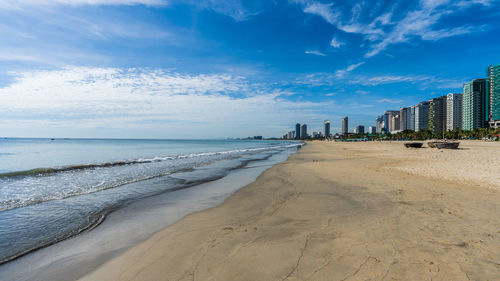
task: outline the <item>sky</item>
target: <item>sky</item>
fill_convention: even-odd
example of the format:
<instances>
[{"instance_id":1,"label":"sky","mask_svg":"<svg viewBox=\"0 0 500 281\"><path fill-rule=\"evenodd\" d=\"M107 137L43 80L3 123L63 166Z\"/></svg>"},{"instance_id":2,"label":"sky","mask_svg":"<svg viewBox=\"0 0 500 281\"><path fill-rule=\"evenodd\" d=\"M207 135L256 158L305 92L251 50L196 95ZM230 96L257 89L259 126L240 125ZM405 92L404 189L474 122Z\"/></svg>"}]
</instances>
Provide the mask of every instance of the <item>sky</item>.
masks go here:
<instances>
[{"instance_id":1,"label":"sky","mask_svg":"<svg viewBox=\"0 0 500 281\"><path fill-rule=\"evenodd\" d=\"M293 129L296 123L307 123L309 132L321 130L325 119L331 120L333 133L340 131L342 117L349 116L349 126L374 126L376 116L387 110L394 110L449 93L459 93L464 82L485 77L487 65L500 63L500 0L424 0L398 1L244 0L0 0L0 136L11 137L165 138L215 138L255 136L278 137Z\"/></svg>"}]
</instances>

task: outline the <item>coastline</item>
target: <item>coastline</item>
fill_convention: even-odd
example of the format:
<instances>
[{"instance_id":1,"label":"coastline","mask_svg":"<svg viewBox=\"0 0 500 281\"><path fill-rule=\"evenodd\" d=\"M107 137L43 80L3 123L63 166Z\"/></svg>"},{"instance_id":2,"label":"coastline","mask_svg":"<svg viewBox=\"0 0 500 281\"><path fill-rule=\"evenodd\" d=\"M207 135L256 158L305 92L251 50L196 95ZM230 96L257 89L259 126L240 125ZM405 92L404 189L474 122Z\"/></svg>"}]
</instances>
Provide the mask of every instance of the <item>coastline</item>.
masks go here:
<instances>
[{"instance_id":1,"label":"coastline","mask_svg":"<svg viewBox=\"0 0 500 281\"><path fill-rule=\"evenodd\" d=\"M483 167L477 158L463 159L472 155L458 151L426 150L421 152L396 148L403 143L326 143L316 142L304 147L286 161L278 164L267 170L254 182L236 192L219 206L191 214L162 230L113 259L80 280L276 280L427 280L431 278L457 280L495 280L500 278L500 223L499 213L500 192L484 180L485 174L474 179L472 171L464 178L451 176L457 162L473 162L473 170ZM449 154L445 162L453 165L433 164L432 159L442 158L444 154ZM471 152L478 149L478 143L464 143ZM500 146L494 143L493 148L484 148L488 152L498 153ZM429 169L441 172L441 178L426 174Z\"/></svg>"},{"instance_id":2,"label":"coastline","mask_svg":"<svg viewBox=\"0 0 500 281\"><path fill-rule=\"evenodd\" d=\"M203 183L199 183L187 188L167 192L142 199L108 214L104 220L99 226L75 236L46 247L39 249L0 266L0 276L9 280L48 280L52 281L65 280L74 280L90 272L105 262L122 253L127 249L146 239L158 231L180 219L187 214L215 206L219 204L227 197L240 188L252 182L264 171L276 163L285 161L292 151L283 151L265 159L247 161L243 164L233 169L224 177ZM26 271L27 266L32 269Z\"/></svg>"}]
</instances>

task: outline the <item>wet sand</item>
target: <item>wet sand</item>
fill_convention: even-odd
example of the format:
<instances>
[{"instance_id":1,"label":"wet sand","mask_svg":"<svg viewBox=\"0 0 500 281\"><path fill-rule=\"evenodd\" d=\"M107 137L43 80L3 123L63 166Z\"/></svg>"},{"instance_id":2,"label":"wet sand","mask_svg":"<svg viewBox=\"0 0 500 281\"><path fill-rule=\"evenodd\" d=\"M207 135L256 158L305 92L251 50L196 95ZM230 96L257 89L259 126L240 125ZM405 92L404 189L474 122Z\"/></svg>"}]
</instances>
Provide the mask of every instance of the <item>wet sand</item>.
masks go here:
<instances>
[{"instance_id":1,"label":"wet sand","mask_svg":"<svg viewBox=\"0 0 500 281\"><path fill-rule=\"evenodd\" d=\"M303 147L298 154L264 172L255 182L238 191L218 207L189 215L154 235L86 276L81 280L500 280L500 192L494 186L499 183L488 178L498 176L500 164L475 177L470 167L483 167L482 160L495 166L500 143L469 142L462 144L464 150L450 151L423 149L418 151L403 149L401 143L332 143L316 142ZM462 165L469 171L457 174L454 167ZM473 157L475 151L482 151L488 158Z\"/></svg>"}]
</instances>

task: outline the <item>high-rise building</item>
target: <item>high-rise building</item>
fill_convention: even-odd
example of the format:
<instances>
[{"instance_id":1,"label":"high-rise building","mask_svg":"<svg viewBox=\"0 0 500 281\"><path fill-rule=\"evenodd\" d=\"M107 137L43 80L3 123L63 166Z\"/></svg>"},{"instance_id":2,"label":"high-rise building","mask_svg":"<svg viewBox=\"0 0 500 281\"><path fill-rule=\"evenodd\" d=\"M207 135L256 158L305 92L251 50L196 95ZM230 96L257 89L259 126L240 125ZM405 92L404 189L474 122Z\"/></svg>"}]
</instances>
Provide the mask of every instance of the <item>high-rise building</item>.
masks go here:
<instances>
[{"instance_id":1,"label":"high-rise building","mask_svg":"<svg viewBox=\"0 0 500 281\"><path fill-rule=\"evenodd\" d=\"M295 138L297 139L301 139L300 131L301 127L300 123L297 123L295 127Z\"/></svg>"},{"instance_id":2,"label":"high-rise building","mask_svg":"<svg viewBox=\"0 0 500 281\"><path fill-rule=\"evenodd\" d=\"M415 131L415 106L411 106L409 109L409 125L408 129L411 130Z\"/></svg>"},{"instance_id":3,"label":"high-rise building","mask_svg":"<svg viewBox=\"0 0 500 281\"><path fill-rule=\"evenodd\" d=\"M390 132L393 133L399 131L400 131L400 118L399 114L394 114L393 116L392 114L391 123Z\"/></svg>"},{"instance_id":4,"label":"high-rise building","mask_svg":"<svg viewBox=\"0 0 500 281\"><path fill-rule=\"evenodd\" d=\"M486 118L488 109L487 102L486 79L475 79L472 81L464 84L463 88L462 115L462 128L465 130L473 130L476 128L481 128L485 127Z\"/></svg>"},{"instance_id":5,"label":"high-rise building","mask_svg":"<svg viewBox=\"0 0 500 281\"><path fill-rule=\"evenodd\" d=\"M308 137L307 130L307 125L305 124L304 123L301 127L301 131L300 133L301 139L306 139Z\"/></svg>"},{"instance_id":6,"label":"high-rise building","mask_svg":"<svg viewBox=\"0 0 500 281\"><path fill-rule=\"evenodd\" d=\"M312 138L317 139L315 138L320 138L322 135L320 131L313 131L312 134Z\"/></svg>"},{"instance_id":7,"label":"high-rise building","mask_svg":"<svg viewBox=\"0 0 500 281\"><path fill-rule=\"evenodd\" d=\"M447 109L446 104L447 96L442 96L440 97L431 99L429 102L429 124L428 128L435 133L441 133L445 131L446 127L446 120L447 112L446 114Z\"/></svg>"},{"instance_id":8,"label":"high-rise building","mask_svg":"<svg viewBox=\"0 0 500 281\"><path fill-rule=\"evenodd\" d=\"M363 125L359 125L354 128L354 133L356 134L360 134L364 133L364 127Z\"/></svg>"},{"instance_id":9,"label":"high-rise building","mask_svg":"<svg viewBox=\"0 0 500 281\"><path fill-rule=\"evenodd\" d=\"M342 134L345 135L348 133L348 118L347 116L343 118L342 121Z\"/></svg>"},{"instance_id":10,"label":"high-rise building","mask_svg":"<svg viewBox=\"0 0 500 281\"><path fill-rule=\"evenodd\" d=\"M368 128L368 132L369 134L373 134L377 133L376 127L374 126L369 126Z\"/></svg>"},{"instance_id":11,"label":"high-rise building","mask_svg":"<svg viewBox=\"0 0 500 281\"><path fill-rule=\"evenodd\" d=\"M405 130L409 130L410 128L410 108L401 108L399 114L399 119L400 123L399 125L399 129L403 131Z\"/></svg>"},{"instance_id":12,"label":"high-rise building","mask_svg":"<svg viewBox=\"0 0 500 281\"><path fill-rule=\"evenodd\" d=\"M329 120L325 120L324 123L324 134L326 138L330 137L330 122Z\"/></svg>"},{"instance_id":13,"label":"high-rise building","mask_svg":"<svg viewBox=\"0 0 500 281\"><path fill-rule=\"evenodd\" d=\"M384 113L384 122L386 130L386 132L391 132L396 130L395 127L397 127L399 128L399 122L398 124L397 126L393 126L393 122L392 122L394 118L392 118L396 115L400 116L399 115L399 110L395 111L396 110L389 110ZM399 119L398 117L398 123L399 121ZM398 128L397 130L399 130Z\"/></svg>"},{"instance_id":14,"label":"high-rise building","mask_svg":"<svg viewBox=\"0 0 500 281\"><path fill-rule=\"evenodd\" d=\"M495 65L490 65L487 70L488 98L489 98L488 105L488 116L489 126L495 128L500 128L500 64Z\"/></svg>"},{"instance_id":15,"label":"high-rise building","mask_svg":"<svg viewBox=\"0 0 500 281\"><path fill-rule=\"evenodd\" d=\"M427 130L428 129L429 111L429 102L425 101L424 101L415 106L415 131Z\"/></svg>"},{"instance_id":16,"label":"high-rise building","mask_svg":"<svg viewBox=\"0 0 500 281\"><path fill-rule=\"evenodd\" d=\"M463 93L449 93L447 96L446 107L447 105L446 115L447 113L446 122L446 130L451 130L458 129L462 128L462 105Z\"/></svg>"},{"instance_id":17,"label":"high-rise building","mask_svg":"<svg viewBox=\"0 0 500 281\"><path fill-rule=\"evenodd\" d=\"M377 116L376 121L376 133L381 133L383 128L385 128L384 119L384 115L380 115L382 116Z\"/></svg>"}]
</instances>

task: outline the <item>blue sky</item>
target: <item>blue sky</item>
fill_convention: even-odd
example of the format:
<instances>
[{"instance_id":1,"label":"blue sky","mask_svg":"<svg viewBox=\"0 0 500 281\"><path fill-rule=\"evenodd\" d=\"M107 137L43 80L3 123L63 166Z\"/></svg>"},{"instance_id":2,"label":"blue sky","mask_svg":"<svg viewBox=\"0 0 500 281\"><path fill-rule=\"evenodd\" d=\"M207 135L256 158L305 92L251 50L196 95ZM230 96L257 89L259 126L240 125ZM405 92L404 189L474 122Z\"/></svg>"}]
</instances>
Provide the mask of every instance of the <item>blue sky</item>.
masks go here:
<instances>
[{"instance_id":1,"label":"blue sky","mask_svg":"<svg viewBox=\"0 0 500 281\"><path fill-rule=\"evenodd\" d=\"M0 131L2 136L63 137L182 138L244 137L253 135L280 136L293 128L295 123L307 123L309 131L321 129L324 118L331 120L334 132L339 130L341 117L349 115L351 127L361 124L367 126L374 125L375 116L388 109L396 109L451 92L461 92L462 84L472 79L484 77L487 65L500 63L500 2L492 0L426 0L414 1L226 0L13 0L0 2Z\"/></svg>"}]
</instances>

